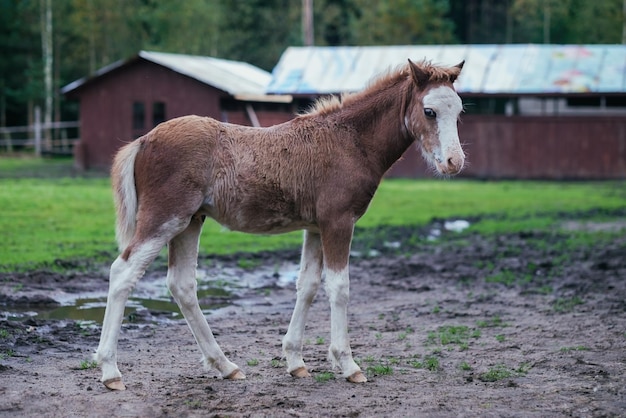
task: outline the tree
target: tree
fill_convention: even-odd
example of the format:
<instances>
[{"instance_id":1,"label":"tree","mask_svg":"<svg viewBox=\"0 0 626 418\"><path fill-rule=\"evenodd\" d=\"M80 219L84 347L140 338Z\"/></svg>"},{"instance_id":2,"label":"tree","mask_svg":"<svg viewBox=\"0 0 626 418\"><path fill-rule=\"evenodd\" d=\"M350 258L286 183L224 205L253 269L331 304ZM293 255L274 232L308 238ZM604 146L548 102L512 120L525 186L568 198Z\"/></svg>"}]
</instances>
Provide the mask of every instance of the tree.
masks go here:
<instances>
[{"instance_id":1,"label":"tree","mask_svg":"<svg viewBox=\"0 0 626 418\"><path fill-rule=\"evenodd\" d=\"M39 9L39 0L15 2L11 0L1 0L0 5L0 53L2 57L0 61L0 125L5 126L9 124L27 124L30 115L32 119L32 110L34 103L42 98L41 93L43 89L41 71L42 66Z\"/></svg>"},{"instance_id":2,"label":"tree","mask_svg":"<svg viewBox=\"0 0 626 418\"><path fill-rule=\"evenodd\" d=\"M514 17L513 42L554 43L570 44L599 43L620 43L621 39L624 16L622 12L623 5L622 0L599 0L592 2L581 0L514 0L510 12Z\"/></svg>"},{"instance_id":3,"label":"tree","mask_svg":"<svg viewBox=\"0 0 626 418\"><path fill-rule=\"evenodd\" d=\"M452 43L456 41L454 34L454 23L447 16L450 10L450 3L446 0L390 0L373 3L367 0L354 0L360 10L360 16L354 27L356 43L362 45L441 44Z\"/></svg>"},{"instance_id":4,"label":"tree","mask_svg":"<svg viewBox=\"0 0 626 418\"><path fill-rule=\"evenodd\" d=\"M281 54L288 45L302 45L300 16L302 3L289 0L249 0L244 2L236 2L224 1L221 7L223 8L222 19L220 23L220 47L217 54L222 57L248 62L270 71L276 64Z\"/></svg>"}]
</instances>

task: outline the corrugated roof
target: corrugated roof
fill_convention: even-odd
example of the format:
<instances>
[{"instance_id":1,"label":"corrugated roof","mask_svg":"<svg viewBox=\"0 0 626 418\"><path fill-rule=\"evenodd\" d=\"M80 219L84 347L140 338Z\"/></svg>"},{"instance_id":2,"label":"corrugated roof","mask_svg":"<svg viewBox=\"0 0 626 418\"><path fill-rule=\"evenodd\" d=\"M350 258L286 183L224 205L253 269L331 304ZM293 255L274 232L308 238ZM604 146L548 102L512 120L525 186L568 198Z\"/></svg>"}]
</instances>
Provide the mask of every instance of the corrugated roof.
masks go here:
<instances>
[{"instance_id":1,"label":"corrugated roof","mask_svg":"<svg viewBox=\"0 0 626 418\"><path fill-rule=\"evenodd\" d=\"M403 64L410 58L415 61L425 59L437 64L454 65L466 60L463 72L455 85L460 93L515 94L548 94L596 92L601 93L626 93L626 45L557 45L509 44L505 45L453 45L397 46L329 47L290 47L282 55L272 74L272 80L266 91L271 94L324 94L357 91L363 89L371 78L380 73Z\"/></svg>"},{"instance_id":2,"label":"corrugated roof","mask_svg":"<svg viewBox=\"0 0 626 418\"><path fill-rule=\"evenodd\" d=\"M224 91L234 96L251 96L261 100L271 79L270 73L245 62L234 61L210 57L168 53L144 51L140 51L138 57L163 66L177 72ZM77 88L89 81L124 65L137 58L137 56L130 60L116 62L97 71L94 75L74 81L61 89L64 94Z\"/></svg>"}]
</instances>

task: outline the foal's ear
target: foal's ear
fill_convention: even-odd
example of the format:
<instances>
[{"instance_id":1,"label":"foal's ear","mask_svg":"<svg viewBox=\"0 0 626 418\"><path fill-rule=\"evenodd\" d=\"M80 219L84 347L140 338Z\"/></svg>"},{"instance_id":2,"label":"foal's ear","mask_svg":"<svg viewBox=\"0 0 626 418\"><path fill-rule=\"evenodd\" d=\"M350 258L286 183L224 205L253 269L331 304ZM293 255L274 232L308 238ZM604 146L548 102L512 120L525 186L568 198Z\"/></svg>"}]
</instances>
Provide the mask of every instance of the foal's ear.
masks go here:
<instances>
[{"instance_id":1,"label":"foal's ear","mask_svg":"<svg viewBox=\"0 0 626 418\"><path fill-rule=\"evenodd\" d=\"M465 60L463 60L463 61L456 65L450 68L450 82L453 84L460 74L465 62Z\"/></svg>"},{"instance_id":2,"label":"foal's ear","mask_svg":"<svg viewBox=\"0 0 626 418\"><path fill-rule=\"evenodd\" d=\"M430 75L419 66L417 65L409 59L408 60L409 66L413 80L419 88L425 87L429 79Z\"/></svg>"}]
</instances>

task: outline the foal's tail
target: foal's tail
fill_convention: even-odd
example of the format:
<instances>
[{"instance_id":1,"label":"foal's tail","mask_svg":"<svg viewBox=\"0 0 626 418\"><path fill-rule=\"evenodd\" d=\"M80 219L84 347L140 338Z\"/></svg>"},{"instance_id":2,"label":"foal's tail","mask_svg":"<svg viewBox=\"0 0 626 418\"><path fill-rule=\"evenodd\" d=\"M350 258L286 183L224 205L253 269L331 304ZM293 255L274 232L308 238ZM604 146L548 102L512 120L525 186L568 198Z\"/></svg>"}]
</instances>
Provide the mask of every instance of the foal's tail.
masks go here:
<instances>
[{"instance_id":1,"label":"foal's tail","mask_svg":"<svg viewBox=\"0 0 626 418\"><path fill-rule=\"evenodd\" d=\"M124 251L129 244L135 232L137 208L138 207L137 196L135 185L134 168L136 156L140 148L141 141L138 139L128 144L119 150L114 159L111 171L111 178L117 217L116 226L116 238L120 252Z\"/></svg>"}]
</instances>

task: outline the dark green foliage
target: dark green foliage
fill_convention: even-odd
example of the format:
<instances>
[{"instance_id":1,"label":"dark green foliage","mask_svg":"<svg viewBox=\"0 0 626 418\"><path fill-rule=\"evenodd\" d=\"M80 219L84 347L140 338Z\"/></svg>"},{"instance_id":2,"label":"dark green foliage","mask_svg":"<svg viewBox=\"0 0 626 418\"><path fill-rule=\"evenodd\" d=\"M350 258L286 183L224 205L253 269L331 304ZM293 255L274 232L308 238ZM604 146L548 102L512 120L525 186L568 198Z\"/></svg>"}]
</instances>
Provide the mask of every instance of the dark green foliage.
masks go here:
<instances>
[{"instance_id":1,"label":"dark green foliage","mask_svg":"<svg viewBox=\"0 0 626 418\"><path fill-rule=\"evenodd\" d=\"M58 88L116 61L129 58L141 50L149 50L204 55L245 61L268 70L274 67L286 47L302 45L302 2L289 0L187 0L183 2L148 0L67 0L50 2L52 11L54 60L53 64L55 105L64 120L77 119L76 104L65 102ZM622 0L608 0L593 2L577 0L402 0L314 0L313 5L315 46L480 43L621 43L623 22ZM34 0L0 0L0 126L25 125L32 116L32 108L44 101L41 19L46 2Z\"/></svg>"}]
</instances>

